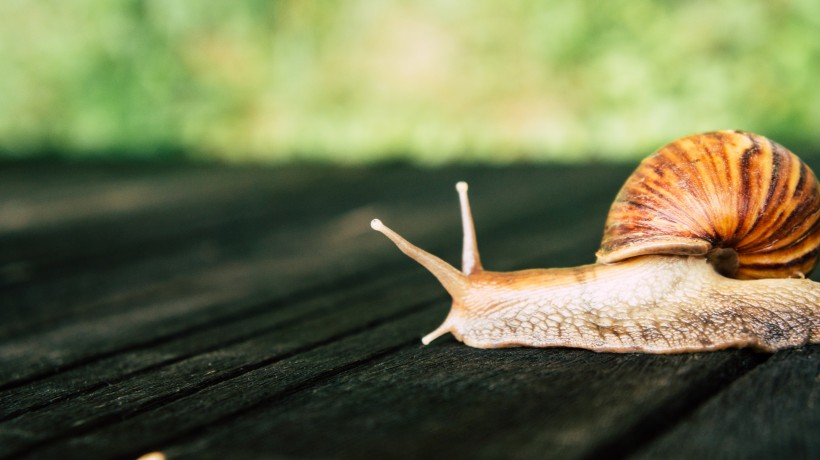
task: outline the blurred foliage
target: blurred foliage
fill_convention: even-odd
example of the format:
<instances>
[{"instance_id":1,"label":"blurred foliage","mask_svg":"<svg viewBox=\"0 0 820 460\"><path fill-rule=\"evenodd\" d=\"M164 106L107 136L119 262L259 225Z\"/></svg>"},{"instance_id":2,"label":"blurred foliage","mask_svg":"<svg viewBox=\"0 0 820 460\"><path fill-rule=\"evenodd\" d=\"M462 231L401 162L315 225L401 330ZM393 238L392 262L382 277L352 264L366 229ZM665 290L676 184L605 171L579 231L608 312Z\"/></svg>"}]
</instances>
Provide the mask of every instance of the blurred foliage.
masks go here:
<instances>
[{"instance_id":1,"label":"blurred foliage","mask_svg":"<svg viewBox=\"0 0 820 460\"><path fill-rule=\"evenodd\" d=\"M472 0L408 1L368 0L213 1L199 0L6 0L0 4L0 147L5 155L173 155L241 161L279 162L297 160L355 163L396 158L434 164L454 160L479 161L625 159L639 158L666 142L693 132L729 128L745 129L767 135L794 149L820 147L820 2L814 0L751 2L747 0L651 1Z\"/></svg>"}]
</instances>

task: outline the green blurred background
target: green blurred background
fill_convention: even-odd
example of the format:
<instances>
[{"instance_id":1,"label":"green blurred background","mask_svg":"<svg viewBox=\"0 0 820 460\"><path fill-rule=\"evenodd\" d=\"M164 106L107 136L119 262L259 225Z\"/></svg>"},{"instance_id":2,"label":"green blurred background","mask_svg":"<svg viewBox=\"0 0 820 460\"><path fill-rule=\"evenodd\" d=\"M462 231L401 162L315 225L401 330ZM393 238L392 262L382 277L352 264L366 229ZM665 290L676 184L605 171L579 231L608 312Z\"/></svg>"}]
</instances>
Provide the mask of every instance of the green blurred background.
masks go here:
<instances>
[{"instance_id":1,"label":"green blurred background","mask_svg":"<svg viewBox=\"0 0 820 460\"><path fill-rule=\"evenodd\" d=\"M417 163L543 161L633 160L678 137L695 132L729 128L747 129L771 137L803 155L820 147L820 3L816 0L641 1L359 0L334 1L80 0L6 0L0 4L0 150L5 157L53 156L123 158L176 158L272 163L300 161L352 164L401 159Z\"/></svg>"}]
</instances>

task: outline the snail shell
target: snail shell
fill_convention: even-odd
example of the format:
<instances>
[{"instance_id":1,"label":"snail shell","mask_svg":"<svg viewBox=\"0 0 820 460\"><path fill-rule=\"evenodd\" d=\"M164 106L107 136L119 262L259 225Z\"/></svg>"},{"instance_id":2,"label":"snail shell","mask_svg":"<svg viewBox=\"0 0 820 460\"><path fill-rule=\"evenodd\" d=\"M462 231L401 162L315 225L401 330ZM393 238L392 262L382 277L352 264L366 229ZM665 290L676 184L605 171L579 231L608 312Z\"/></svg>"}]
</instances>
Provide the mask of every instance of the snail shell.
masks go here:
<instances>
[{"instance_id":1,"label":"snail shell","mask_svg":"<svg viewBox=\"0 0 820 460\"><path fill-rule=\"evenodd\" d=\"M820 240L820 193L815 175L798 157L782 146L762 136L739 131L722 131L689 136L668 144L644 160L623 186L613 204L607 219L601 249L596 253L599 263L612 263L636 256L654 254L679 255L707 255L721 274L740 279L803 277L809 274L817 263Z\"/></svg>"}]
</instances>

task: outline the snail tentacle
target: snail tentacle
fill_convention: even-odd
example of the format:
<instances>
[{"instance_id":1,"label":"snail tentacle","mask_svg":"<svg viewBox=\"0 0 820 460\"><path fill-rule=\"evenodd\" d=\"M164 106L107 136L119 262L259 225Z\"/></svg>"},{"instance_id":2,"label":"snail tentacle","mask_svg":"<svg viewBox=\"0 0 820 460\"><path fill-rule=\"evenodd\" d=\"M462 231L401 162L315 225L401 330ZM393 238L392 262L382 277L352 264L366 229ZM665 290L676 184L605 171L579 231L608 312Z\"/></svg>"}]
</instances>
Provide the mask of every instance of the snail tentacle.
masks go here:
<instances>
[{"instance_id":1,"label":"snail tentacle","mask_svg":"<svg viewBox=\"0 0 820 460\"><path fill-rule=\"evenodd\" d=\"M434 275L453 298L464 296L463 293L467 291L468 287L467 277L452 266L438 257L414 245L385 225L378 219L371 220L371 228L382 233L390 239L405 254L416 261L423 266Z\"/></svg>"},{"instance_id":2,"label":"snail tentacle","mask_svg":"<svg viewBox=\"0 0 820 460\"><path fill-rule=\"evenodd\" d=\"M468 183L461 181L456 184L456 188L459 196L461 216L463 231L462 270L465 275L470 275L477 272L483 271L478 249L474 224L468 196Z\"/></svg>"}]
</instances>

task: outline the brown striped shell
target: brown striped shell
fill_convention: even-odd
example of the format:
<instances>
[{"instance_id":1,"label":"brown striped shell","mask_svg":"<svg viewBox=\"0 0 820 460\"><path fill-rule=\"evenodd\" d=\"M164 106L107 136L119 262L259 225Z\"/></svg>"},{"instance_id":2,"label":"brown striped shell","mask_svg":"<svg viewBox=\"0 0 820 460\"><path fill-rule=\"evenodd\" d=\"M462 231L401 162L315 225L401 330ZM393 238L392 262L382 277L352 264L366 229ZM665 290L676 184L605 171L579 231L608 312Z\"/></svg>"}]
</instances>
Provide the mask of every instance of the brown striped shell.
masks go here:
<instances>
[{"instance_id":1,"label":"brown striped shell","mask_svg":"<svg viewBox=\"0 0 820 460\"><path fill-rule=\"evenodd\" d=\"M820 239L820 193L815 175L799 158L782 146L762 136L738 131L721 131L690 136L671 142L643 161L622 187L608 214L601 248L596 254L600 263L610 263L641 255L654 254L685 255L706 255L724 275L742 279L801 277L810 273L817 262Z\"/></svg>"}]
</instances>

